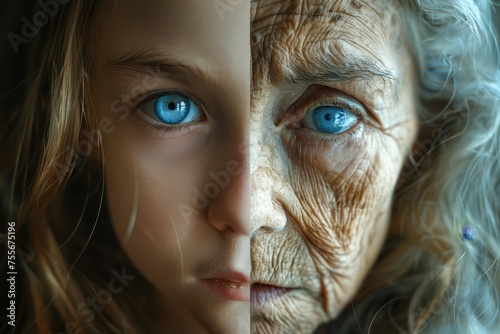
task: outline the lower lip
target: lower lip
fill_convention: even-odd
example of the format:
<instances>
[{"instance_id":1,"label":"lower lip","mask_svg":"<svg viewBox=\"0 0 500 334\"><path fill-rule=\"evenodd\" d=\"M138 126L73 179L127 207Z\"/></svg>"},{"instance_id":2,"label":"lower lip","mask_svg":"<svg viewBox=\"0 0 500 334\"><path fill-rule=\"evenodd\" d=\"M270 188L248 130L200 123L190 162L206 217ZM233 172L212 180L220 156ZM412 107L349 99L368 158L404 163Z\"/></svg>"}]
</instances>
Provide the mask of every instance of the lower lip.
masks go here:
<instances>
[{"instance_id":1,"label":"lower lip","mask_svg":"<svg viewBox=\"0 0 500 334\"><path fill-rule=\"evenodd\" d=\"M237 282L220 279L205 279L201 280L202 284L210 291L215 294L229 300L240 301L250 301L250 284L243 282Z\"/></svg>"},{"instance_id":2,"label":"lower lip","mask_svg":"<svg viewBox=\"0 0 500 334\"><path fill-rule=\"evenodd\" d=\"M252 306L263 306L276 300L290 292L292 289L280 287L269 285L254 283L251 287L251 302Z\"/></svg>"}]
</instances>

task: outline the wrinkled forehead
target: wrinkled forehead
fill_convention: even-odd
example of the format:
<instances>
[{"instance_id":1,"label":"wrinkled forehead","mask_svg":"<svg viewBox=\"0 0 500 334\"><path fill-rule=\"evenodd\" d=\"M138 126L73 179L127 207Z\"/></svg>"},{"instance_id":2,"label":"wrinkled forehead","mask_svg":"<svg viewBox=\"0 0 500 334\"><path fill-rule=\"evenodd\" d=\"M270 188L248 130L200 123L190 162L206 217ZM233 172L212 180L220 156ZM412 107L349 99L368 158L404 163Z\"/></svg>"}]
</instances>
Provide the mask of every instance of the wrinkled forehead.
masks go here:
<instances>
[{"instance_id":1,"label":"wrinkled forehead","mask_svg":"<svg viewBox=\"0 0 500 334\"><path fill-rule=\"evenodd\" d=\"M369 64L373 67L392 71L391 54L400 45L401 15L397 0L251 0L251 36L253 75L253 80L260 80L264 78L274 85L288 80L302 71L312 70L313 66L321 66L334 63L339 67L352 68Z\"/></svg>"}]
</instances>

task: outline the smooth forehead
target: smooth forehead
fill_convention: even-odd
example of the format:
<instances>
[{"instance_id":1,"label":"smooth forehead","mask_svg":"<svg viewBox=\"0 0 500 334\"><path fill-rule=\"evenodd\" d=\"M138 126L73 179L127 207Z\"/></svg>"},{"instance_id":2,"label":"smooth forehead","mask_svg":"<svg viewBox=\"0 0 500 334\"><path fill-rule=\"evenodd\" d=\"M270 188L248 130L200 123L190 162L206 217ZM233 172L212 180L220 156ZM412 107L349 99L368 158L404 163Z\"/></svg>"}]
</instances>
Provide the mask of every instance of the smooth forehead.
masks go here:
<instances>
[{"instance_id":1,"label":"smooth forehead","mask_svg":"<svg viewBox=\"0 0 500 334\"><path fill-rule=\"evenodd\" d=\"M374 0L370 1L358 0L253 0L251 4L251 39L254 70L267 77L275 84L287 71L292 72L298 67L321 62L334 62L338 65L347 64L346 60L351 56L359 56L385 68L391 68L395 64L390 64L390 53L400 45L401 19L400 4L395 0Z\"/></svg>"},{"instance_id":2,"label":"smooth forehead","mask_svg":"<svg viewBox=\"0 0 500 334\"><path fill-rule=\"evenodd\" d=\"M121 0L110 3L98 16L99 29L95 33L96 40L101 40L101 48L106 59L117 59L132 53L137 53L146 49L158 54L166 54L169 58L176 57L184 63L193 63L202 68L210 68L213 72L228 73L238 73L248 81L248 67L242 66L241 62L249 59L249 3L244 1L228 7L217 7L213 1L187 0Z\"/></svg>"}]
</instances>

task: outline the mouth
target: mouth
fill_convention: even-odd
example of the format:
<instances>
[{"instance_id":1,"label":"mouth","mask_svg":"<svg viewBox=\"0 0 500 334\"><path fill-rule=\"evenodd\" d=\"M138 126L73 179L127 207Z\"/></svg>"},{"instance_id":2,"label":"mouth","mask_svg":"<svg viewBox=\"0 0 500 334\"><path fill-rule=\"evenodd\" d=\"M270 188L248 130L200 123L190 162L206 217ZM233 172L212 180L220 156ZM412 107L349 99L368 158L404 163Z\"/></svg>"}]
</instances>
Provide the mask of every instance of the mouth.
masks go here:
<instances>
[{"instance_id":1,"label":"mouth","mask_svg":"<svg viewBox=\"0 0 500 334\"><path fill-rule=\"evenodd\" d=\"M275 302L295 289L278 286L273 285L258 283L253 283L251 286L251 294L250 298L252 307L264 307Z\"/></svg>"},{"instance_id":2,"label":"mouth","mask_svg":"<svg viewBox=\"0 0 500 334\"><path fill-rule=\"evenodd\" d=\"M208 277L203 277L200 281L205 288L212 293L227 300L240 301L250 301L250 282L247 276L241 273L229 271L217 273Z\"/></svg>"}]
</instances>

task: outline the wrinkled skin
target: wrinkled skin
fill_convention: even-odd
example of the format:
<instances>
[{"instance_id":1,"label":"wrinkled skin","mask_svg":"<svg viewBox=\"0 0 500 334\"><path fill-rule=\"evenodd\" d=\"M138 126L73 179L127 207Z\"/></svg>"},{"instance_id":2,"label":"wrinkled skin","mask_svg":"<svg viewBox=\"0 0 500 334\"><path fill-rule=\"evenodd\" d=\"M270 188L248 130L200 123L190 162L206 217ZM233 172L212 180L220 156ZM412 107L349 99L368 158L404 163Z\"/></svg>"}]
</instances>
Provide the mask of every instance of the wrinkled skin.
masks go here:
<instances>
[{"instance_id":1,"label":"wrinkled skin","mask_svg":"<svg viewBox=\"0 0 500 334\"><path fill-rule=\"evenodd\" d=\"M290 288L285 295L263 302L251 302L251 325L253 333L312 333L323 323L335 318L352 299L380 251L390 222L391 202L401 168L417 132L418 125L414 101L415 80L410 56L402 35L401 9L391 1L322 1L318 0L284 1L251 1L251 20L252 74L250 131L251 135L250 171L251 175L251 236L252 282ZM358 122L347 131L335 134L324 134L307 127L303 121L305 114L317 104L346 105L357 112ZM318 74L327 70L329 64L335 69L324 75Z\"/></svg>"}]
</instances>

